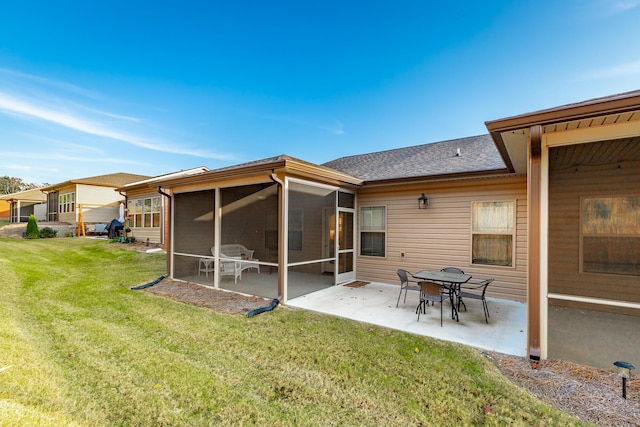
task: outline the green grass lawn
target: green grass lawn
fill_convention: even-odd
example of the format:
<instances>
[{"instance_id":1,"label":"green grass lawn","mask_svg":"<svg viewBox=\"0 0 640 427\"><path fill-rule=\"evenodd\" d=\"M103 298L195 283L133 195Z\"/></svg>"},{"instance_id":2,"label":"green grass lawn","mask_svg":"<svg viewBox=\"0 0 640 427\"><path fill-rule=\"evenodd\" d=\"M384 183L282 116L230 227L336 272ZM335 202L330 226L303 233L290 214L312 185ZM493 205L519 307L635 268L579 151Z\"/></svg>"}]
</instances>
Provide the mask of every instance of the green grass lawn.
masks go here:
<instances>
[{"instance_id":1,"label":"green grass lawn","mask_svg":"<svg viewBox=\"0 0 640 427\"><path fill-rule=\"evenodd\" d=\"M131 291L130 287L155 279L165 272L165 255L127 251L105 241L71 238L33 240L0 239L0 426L207 426L211 425L316 426L507 425L578 425L578 420L547 406L509 382L475 349L355 322L283 307L257 316L227 315L158 297L145 291Z\"/></svg>"}]
</instances>

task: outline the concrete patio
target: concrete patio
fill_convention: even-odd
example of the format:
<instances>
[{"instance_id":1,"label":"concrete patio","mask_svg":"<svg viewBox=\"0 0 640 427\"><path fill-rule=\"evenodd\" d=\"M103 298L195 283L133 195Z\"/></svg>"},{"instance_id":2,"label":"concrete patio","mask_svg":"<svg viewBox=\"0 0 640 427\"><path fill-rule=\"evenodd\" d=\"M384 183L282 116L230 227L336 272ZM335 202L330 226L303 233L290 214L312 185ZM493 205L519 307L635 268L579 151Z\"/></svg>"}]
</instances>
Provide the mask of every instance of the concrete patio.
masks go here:
<instances>
[{"instance_id":1,"label":"concrete patio","mask_svg":"<svg viewBox=\"0 0 640 427\"><path fill-rule=\"evenodd\" d=\"M397 309L396 305L399 290L399 286L372 282L357 288L342 285L330 287L289 300L288 306L332 315L416 334L459 343L485 350L520 356L526 356L526 307L524 303L492 298L487 298L490 313L489 324L485 323L481 301L471 300L465 302L468 310L461 309L458 322L451 318L451 305L447 300L443 304L443 327L440 326L440 308L438 303L434 306L428 306L426 314L421 314L419 322L415 311L418 304L418 291L409 291L406 302L401 299Z\"/></svg>"}]
</instances>

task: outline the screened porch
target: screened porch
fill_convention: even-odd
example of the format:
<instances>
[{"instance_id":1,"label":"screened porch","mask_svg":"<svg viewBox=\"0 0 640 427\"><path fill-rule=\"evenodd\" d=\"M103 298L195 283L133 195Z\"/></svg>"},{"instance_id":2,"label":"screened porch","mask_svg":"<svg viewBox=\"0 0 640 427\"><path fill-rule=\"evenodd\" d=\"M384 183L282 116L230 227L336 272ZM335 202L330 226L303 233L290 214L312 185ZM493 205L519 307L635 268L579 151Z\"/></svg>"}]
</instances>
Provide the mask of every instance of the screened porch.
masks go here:
<instances>
[{"instance_id":1,"label":"screened porch","mask_svg":"<svg viewBox=\"0 0 640 427\"><path fill-rule=\"evenodd\" d=\"M175 193L173 197L172 254L171 266L173 278L238 292L270 298L295 298L354 278L354 219L355 195L333 186L286 177L283 181L269 181L237 186L221 186L204 190Z\"/></svg>"}]
</instances>

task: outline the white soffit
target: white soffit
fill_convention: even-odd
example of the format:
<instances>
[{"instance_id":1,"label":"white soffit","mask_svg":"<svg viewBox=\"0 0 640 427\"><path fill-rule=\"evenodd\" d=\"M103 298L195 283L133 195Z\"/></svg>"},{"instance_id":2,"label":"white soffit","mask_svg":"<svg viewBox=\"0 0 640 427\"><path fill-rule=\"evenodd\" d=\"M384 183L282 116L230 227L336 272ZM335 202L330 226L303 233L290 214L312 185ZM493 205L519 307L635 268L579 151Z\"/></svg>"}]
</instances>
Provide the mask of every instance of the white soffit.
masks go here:
<instances>
[{"instance_id":1,"label":"white soffit","mask_svg":"<svg viewBox=\"0 0 640 427\"><path fill-rule=\"evenodd\" d=\"M579 119L543 125L543 134L556 134L575 130L598 129L604 130L606 126L640 122L640 111L632 111L628 112ZM516 173L526 173L527 167L527 144L529 133L529 128L503 132L501 134L504 144L514 167Z\"/></svg>"}]
</instances>

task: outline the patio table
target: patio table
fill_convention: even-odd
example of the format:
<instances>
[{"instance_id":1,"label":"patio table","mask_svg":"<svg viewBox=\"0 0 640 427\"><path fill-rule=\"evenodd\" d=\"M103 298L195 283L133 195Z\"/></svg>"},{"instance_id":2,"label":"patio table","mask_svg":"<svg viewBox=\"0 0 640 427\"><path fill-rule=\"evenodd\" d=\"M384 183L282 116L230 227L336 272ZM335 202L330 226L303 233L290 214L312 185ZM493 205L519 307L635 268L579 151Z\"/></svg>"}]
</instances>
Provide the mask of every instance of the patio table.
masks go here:
<instances>
[{"instance_id":1,"label":"patio table","mask_svg":"<svg viewBox=\"0 0 640 427\"><path fill-rule=\"evenodd\" d=\"M437 270L422 270L411 275L418 279L428 280L441 283L444 287L445 284L451 284L449 291L450 300L452 307L452 317L459 321L458 313L455 304L454 297L459 291L461 284L469 281L473 277L469 274L465 274L448 272Z\"/></svg>"}]
</instances>

